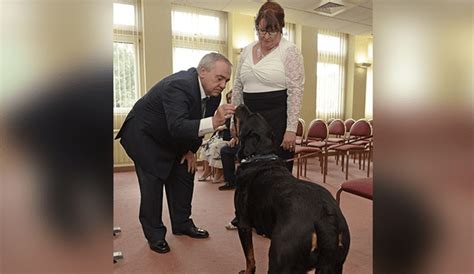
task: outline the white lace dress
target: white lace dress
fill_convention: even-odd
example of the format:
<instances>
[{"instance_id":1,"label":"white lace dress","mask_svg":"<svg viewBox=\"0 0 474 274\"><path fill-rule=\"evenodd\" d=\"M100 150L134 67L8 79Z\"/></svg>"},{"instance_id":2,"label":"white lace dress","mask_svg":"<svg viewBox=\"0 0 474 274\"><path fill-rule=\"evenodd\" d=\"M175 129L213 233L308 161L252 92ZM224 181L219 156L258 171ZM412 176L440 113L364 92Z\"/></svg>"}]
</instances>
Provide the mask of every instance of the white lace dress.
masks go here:
<instances>
[{"instance_id":1,"label":"white lace dress","mask_svg":"<svg viewBox=\"0 0 474 274\"><path fill-rule=\"evenodd\" d=\"M208 161L210 166L213 167L218 168L222 168L222 164L221 160L220 153L221 148L225 146L228 142L229 141L224 141L220 135L219 134L215 134L210 138L202 145L201 154L201 159L204 159Z\"/></svg>"}]
</instances>

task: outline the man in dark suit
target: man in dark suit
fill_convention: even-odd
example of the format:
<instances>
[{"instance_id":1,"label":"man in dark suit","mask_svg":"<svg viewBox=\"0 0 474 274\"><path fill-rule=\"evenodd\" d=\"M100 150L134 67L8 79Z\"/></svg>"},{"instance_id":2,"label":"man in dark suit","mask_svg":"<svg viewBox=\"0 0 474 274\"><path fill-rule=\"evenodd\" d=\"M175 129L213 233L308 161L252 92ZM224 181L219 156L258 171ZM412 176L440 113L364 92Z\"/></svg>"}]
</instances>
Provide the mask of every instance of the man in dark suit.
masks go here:
<instances>
[{"instance_id":1,"label":"man in dark suit","mask_svg":"<svg viewBox=\"0 0 474 274\"><path fill-rule=\"evenodd\" d=\"M141 197L139 218L146 238L152 250L161 253L168 253L170 249L165 239L167 230L162 221L163 186L165 187L173 235L187 235L194 238L206 238L210 235L206 230L196 227L191 218L191 205L194 183L194 174L196 166L195 154L202 142L202 136L213 131L223 124L234 113L234 106L230 104L219 105L222 91L231 77L231 64L226 57L217 53L209 53L202 58L197 68L192 68L186 71L181 71L164 78L154 86L134 105L117 136L127 153L134 162L139 182Z\"/></svg>"}]
</instances>

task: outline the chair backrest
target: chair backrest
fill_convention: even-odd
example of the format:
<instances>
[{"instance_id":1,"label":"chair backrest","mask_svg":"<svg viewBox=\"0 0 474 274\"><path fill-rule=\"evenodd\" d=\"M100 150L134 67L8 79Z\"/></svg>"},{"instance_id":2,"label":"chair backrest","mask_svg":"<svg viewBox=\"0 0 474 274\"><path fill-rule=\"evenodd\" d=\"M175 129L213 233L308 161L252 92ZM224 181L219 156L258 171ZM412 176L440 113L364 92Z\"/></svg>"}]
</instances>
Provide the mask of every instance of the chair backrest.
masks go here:
<instances>
[{"instance_id":1,"label":"chair backrest","mask_svg":"<svg viewBox=\"0 0 474 274\"><path fill-rule=\"evenodd\" d=\"M346 128L344 122L340 119L335 119L329 124L328 128L329 130L329 134L339 136L344 136L346 131Z\"/></svg>"},{"instance_id":2,"label":"chair backrest","mask_svg":"<svg viewBox=\"0 0 474 274\"><path fill-rule=\"evenodd\" d=\"M296 134L296 136L303 137L304 137L305 133L305 122L302 118L298 118L298 124Z\"/></svg>"},{"instance_id":3,"label":"chair backrest","mask_svg":"<svg viewBox=\"0 0 474 274\"><path fill-rule=\"evenodd\" d=\"M349 118L345 120L344 123L346 128L346 132L350 132L351 128L355 122L355 120L351 118Z\"/></svg>"},{"instance_id":4,"label":"chair backrest","mask_svg":"<svg viewBox=\"0 0 474 274\"><path fill-rule=\"evenodd\" d=\"M319 119L316 119L312 120L307 130L305 141L307 142L312 141L321 141L326 140L329 134L327 125L323 120Z\"/></svg>"},{"instance_id":5,"label":"chair backrest","mask_svg":"<svg viewBox=\"0 0 474 274\"><path fill-rule=\"evenodd\" d=\"M368 136L372 135L372 127L368 121L364 119L360 119L354 123L352 127L350 132L350 136L361 137Z\"/></svg>"},{"instance_id":6,"label":"chair backrest","mask_svg":"<svg viewBox=\"0 0 474 274\"><path fill-rule=\"evenodd\" d=\"M335 119L336 118L329 118L326 123L327 123L328 127Z\"/></svg>"}]
</instances>

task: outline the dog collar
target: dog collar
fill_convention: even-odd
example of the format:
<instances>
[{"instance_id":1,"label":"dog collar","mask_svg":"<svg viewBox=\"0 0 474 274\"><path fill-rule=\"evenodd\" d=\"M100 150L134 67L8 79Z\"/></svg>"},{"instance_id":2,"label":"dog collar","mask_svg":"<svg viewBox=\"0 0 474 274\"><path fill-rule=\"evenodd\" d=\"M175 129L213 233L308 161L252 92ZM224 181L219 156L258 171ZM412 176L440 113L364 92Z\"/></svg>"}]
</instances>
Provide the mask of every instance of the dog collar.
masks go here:
<instances>
[{"instance_id":1,"label":"dog collar","mask_svg":"<svg viewBox=\"0 0 474 274\"><path fill-rule=\"evenodd\" d=\"M265 161L273 161L279 159L279 158L276 154L272 154L262 155L256 154L258 155L252 155L242 160L241 159L241 164L248 164L256 162Z\"/></svg>"}]
</instances>

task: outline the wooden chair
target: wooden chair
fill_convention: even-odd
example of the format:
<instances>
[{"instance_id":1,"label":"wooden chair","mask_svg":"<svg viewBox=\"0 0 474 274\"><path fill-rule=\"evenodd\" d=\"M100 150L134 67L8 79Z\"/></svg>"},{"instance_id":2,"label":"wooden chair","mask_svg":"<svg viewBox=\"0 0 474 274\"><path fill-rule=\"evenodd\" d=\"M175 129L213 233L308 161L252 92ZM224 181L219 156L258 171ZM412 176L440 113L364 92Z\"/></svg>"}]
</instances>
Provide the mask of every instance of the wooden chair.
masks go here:
<instances>
[{"instance_id":1,"label":"wooden chair","mask_svg":"<svg viewBox=\"0 0 474 274\"><path fill-rule=\"evenodd\" d=\"M328 134L329 132L328 143L331 144L335 144L344 143L345 139L346 129L346 127L344 123L345 122L340 119L334 119L328 126Z\"/></svg>"},{"instance_id":2,"label":"wooden chair","mask_svg":"<svg viewBox=\"0 0 474 274\"><path fill-rule=\"evenodd\" d=\"M349 118L344 121L344 122L346 130L346 131L347 136L350 132L350 130L352 126L355 122L355 120L351 118Z\"/></svg>"},{"instance_id":3,"label":"wooden chair","mask_svg":"<svg viewBox=\"0 0 474 274\"><path fill-rule=\"evenodd\" d=\"M298 121L298 125L296 135L296 145L301 145L303 142L305 134L305 121L301 118L299 118Z\"/></svg>"},{"instance_id":4,"label":"wooden chair","mask_svg":"<svg viewBox=\"0 0 474 274\"><path fill-rule=\"evenodd\" d=\"M323 174L323 182L325 182L325 174L326 176L323 154L324 147L327 146L326 142L328 134L327 124L322 119L315 119L311 121L311 122L306 132L304 140L301 145L297 145L295 149L295 154L297 162L297 178L304 172L304 176L306 176L307 165L307 161L308 157L313 157L320 156L321 170ZM316 145L316 143L321 143L321 145ZM314 144L312 146L308 145L312 143Z\"/></svg>"},{"instance_id":5,"label":"wooden chair","mask_svg":"<svg viewBox=\"0 0 474 274\"><path fill-rule=\"evenodd\" d=\"M373 200L373 179L371 178L361 178L363 179L358 179L347 181L341 184L340 189L337 191L336 196L336 200L338 205L340 205L340 196L342 192L350 193L351 194L368 199Z\"/></svg>"},{"instance_id":6,"label":"wooden chair","mask_svg":"<svg viewBox=\"0 0 474 274\"><path fill-rule=\"evenodd\" d=\"M372 128L370 124L364 119L360 119L351 127L350 135L345 144L341 145L333 145L329 148L335 150L338 154L342 156L342 171L344 171L344 159L346 160L345 165L345 179L348 180L349 156L351 154L358 153L362 153L368 151L371 146ZM367 178L370 174L370 157L371 153L369 153L368 166L367 171Z\"/></svg>"},{"instance_id":7,"label":"wooden chair","mask_svg":"<svg viewBox=\"0 0 474 274\"><path fill-rule=\"evenodd\" d=\"M327 123L328 127L335 119L336 118L329 118L326 123Z\"/></svg>"}]
</instances>

